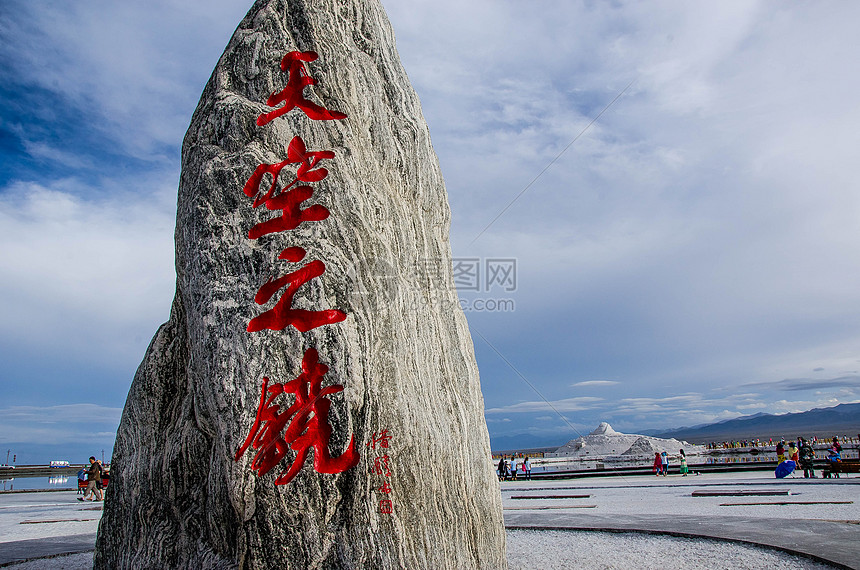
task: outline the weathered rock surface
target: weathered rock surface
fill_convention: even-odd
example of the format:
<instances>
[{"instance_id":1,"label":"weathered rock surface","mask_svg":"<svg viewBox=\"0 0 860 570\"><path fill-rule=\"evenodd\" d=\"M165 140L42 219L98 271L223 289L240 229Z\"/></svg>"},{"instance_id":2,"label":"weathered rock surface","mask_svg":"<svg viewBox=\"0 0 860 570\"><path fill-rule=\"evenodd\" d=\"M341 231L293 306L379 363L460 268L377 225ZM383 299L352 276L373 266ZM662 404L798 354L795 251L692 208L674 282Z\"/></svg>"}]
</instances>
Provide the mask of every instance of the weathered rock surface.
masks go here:
<instances>
[{"instance_id":1,"label":"weathered rock surface","mask_svg":"<svg viewBox=\"0 0 860 570\"><path fill-rule=\"evenodd\" d=\"M259 0L238 27L205 89L184 141L176 232L177 289L170 320L157 331L131 386L118 434L95 558L96 568L505 568L501 501L493 469L472 342L452 284L448 237L449 213L443 181L418 100L398 59L389 22L377 0ZM330 366L323 385L342 384L345 391L330 395L331 455L341 454L354 434L361 460L355 468L336 475L314 471L311 456L292 483L275 486L275 477L290 466L294 452L262 478L250 469L254 450L233 461L255 419L264 375L283 383L299 376L302 356L307 348L317 348L320 361ZM250 241L249 228L279 213L253 207L241 189L258 164L285 161L289 141L301 135L309 150L333 150L336 158L324 162L329 177L312 185L315 195L303 205L322 204L332 213L328 219ZM300 267L277 258L290 245L306 249L306 261L323 260L327 272L298 289L293 307L312 310L339 309L347 314L345 321L308 330L245 332L249 321L275 303L257 306L253 298L264 282ZM305 87L304 95L324 107L348 114L346 120L312 121L298 108L260 128L255 122L270 94L283 88L288 76L278 68L281 57L292 50L317 52L320 57L306 66L318 85ZM373 472L372 436L386 428L390 436L390 478ZM379 501L390 497L392 513L381 513ZM377 490L389 480L390 495Z\"/></svg>"}]
</instances>

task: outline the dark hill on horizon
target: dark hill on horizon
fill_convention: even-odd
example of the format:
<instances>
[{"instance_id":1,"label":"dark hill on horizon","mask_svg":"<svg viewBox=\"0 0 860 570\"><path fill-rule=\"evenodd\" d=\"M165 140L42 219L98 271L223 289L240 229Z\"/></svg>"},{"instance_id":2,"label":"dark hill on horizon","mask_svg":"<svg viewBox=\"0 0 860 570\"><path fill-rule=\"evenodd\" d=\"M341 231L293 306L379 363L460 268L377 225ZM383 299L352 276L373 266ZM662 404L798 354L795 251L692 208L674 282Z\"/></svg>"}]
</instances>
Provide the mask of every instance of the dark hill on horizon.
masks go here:
<instances>
[{"instance_id":1,"label":"dark hill on horizon","mask_svg":"<svg viewBox=\"0 0 860 570\"><path fill-rule=\"evenodd\" d=\"M761 413L706 425L680 428L665 431L649 430L647 435L665 438L674 438L694 443L745 439L794 438L801 436L833 437L847 435L855 438L860 432L860 403L840 404L831 408L817 408L805 412L776 415Z\"/></svg>"},{"instance_id":2,"label":"dark hill on horizon","mask_svg":"<svg viewBox=\"0 0 860 570\"><path fill-rule=\"evenodd\" d=\"M779 415L760 413L715 423L665 430L633 430L624 432L663 438L674 438L697 444L729 440L795 438L799 436L813 436L830 438L835 435L857 437L860 432L860 403L842 404L829 408L818 408L804 412ZM578 434L562 434L551 436L522 433L513 435L490 435L492 452L496 453L560 447Z\"/></svg>"}]
</instances>

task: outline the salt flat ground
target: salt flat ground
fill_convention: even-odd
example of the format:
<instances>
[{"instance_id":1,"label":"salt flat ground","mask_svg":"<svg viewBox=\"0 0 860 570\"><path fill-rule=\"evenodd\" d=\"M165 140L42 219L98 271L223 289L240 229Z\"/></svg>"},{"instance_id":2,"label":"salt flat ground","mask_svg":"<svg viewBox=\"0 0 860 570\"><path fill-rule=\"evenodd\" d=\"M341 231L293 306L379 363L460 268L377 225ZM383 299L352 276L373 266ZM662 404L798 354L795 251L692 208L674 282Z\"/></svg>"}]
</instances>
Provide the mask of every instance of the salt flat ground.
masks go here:
<instances>
[{"instance_id":1,"label":"salt flat ground","mask_svg":"<svg viewBox=\"0 0 860 570\"><path fill-rule=\"evenodd\" d=\"M77 493L74 489L68 491L52 492L0 493L0 544L23 540L49 538L74 535L96 533L102 512L102 502L80 502L76 500Z\"/></svg>"},{"instance_id":2,"label":"salt flat ground","mask_svg":"<svg viewBox=\"0 0 860 570\"><path fill-rule=\"evenodd\" d=\"M555 520L612 521L648 520L659 528L661 521L676 521L693 516L698 521L730 523L735 520L765 533L780 534L780 521L802 528L804 524L830 525L858 538L836 544L860 541L860 477L806 480L801 477L776 480L770 472L656 477L635 476L543 481L508 481L499 483L506 520L542 520L552 527ZM615 533L574 530L507 530L509 568L586 569L657 568L661 570L689 568L828 568L814 561L775 550L730 541L697 539L626 532ZM0 554L5 543L34 539L50 539L95 534L101 514L101 503L79 503L75 490L65 492L0 494ZM92 553L85 553L26 562L9 566L21 570L33 570L53 568L81 569L91 567ZM692 497L695 490L717 491L722 490L788 490L791 495L730 497ZM591 495L576 499L536 499L549 494ZM797 501L812 503L854 501L849 504L774 504ZM812 530L806 544L814 549L818 538ZM834 545L821 543L821 556ZM707 533L707 524L696 528L694 533ZM515 495L532 497L527 499L514 499ZM748 540L756 542L752 532ZM729 503L745 505L722 506Z\"/></svg>"},{"instance_id":3,"label":"salt flat ground","mask_svg":"<svg viewBox=\"0 0 860 570\"><path fill-rule=\"evenodd\" d=\"M658 568L662 570L693 568L826 568L831 566L771 548L757 547L743 542L769 545L834 560L849 568L860 568L860 500L860 478L806 479L799 477L776 479L770 471L721 474L614 477L543 481L506 481L500 483L507 527L508 557L511 568L530 567L557 569ZM579 530L548 530L549 528L589 528L638 529L659 532L736 538L730 541L625 532L608 533ZM694 491L721 492L788 492L788 495L753 496L693 496ZM549 495L588 495L580 498L548 499ZM509 527L539 527L543 530L522 530Z\"/></svg>"},{"instance_id":4,"label":"salt flat ground","mask_svg":"<svg viewBox=\"0 0 860 570\"><path fill-rule=\"evenodd\" d=\"M705 517L743 516L747 517L860 521L860 477L855 475L838 479L805 479L801 476L776 479L771 471L755 472L658 477L654 476L601 477L561 480L504 481L500 483L504 509L517 510L532 508L594 506L594 508L582 509L583 513L606 515L695 515ZM790 491L789 496L693 497L692 492L697 490L713 492L734 490L755 491L769 490ZM591 495L582 499L513 499L514 496L538 496L551 494ZM807 504L775 505L780 502L832 503L836 501L853 501L853 504ZM764 505L755 505L751 503L768 503Z\"/></svg>"}]
</instances>

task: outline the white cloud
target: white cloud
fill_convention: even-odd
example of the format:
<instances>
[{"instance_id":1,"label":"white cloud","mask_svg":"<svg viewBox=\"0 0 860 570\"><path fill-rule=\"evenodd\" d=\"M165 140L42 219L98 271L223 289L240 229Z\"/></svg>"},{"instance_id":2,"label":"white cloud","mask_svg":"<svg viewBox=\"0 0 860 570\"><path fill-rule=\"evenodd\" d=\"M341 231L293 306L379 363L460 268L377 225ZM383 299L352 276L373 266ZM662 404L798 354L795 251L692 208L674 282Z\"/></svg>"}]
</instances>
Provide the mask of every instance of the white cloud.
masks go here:
<instances>
[{"instance_id":1,"label":"white cloud","mask_svg":"<svg viewBox=\"0 0 860 570\"><path fill-rule=\"evenodd\" d=\"M603 398L593 397L577 397L551 401L529 401L496 408L490 408L485 410L485 414L549 411L567 412L584 410L594 408L594 404L603 400Z\"/></svg>"},{"instance_id":2,"label":"white cloud","mask_svg":"<svg viewBox=\"0 0 860 570\"><path fill-rule=\"evenodd\" d=\"M139 187L121 189L120 181L102 198L80 199L82 182L70 178L45 186L35 183L15 183L0 195L0 225L5 229L0 235L0 311L5 316L0 325L0 337L8 344L26 343L38 345L56 355L89 355L95 360L122 361L141 358L142 353L130 354L126 335L145 335L147 341L159 324L167 319L174 287L172 230L174 213L164 198L172 181L138 180Z\"/></svg>"},{"instance_id":3,"label":"white cloud","mask_svg":"<svg viewBox=\"0 0 860 570\"><path fill-rule=\"evenodd\" d=\"M122 409L88 404L70 404L46 407L28 406L14 406L0 410L0 442L22 444L56 444L75 443L115 437L116 429L120 420Z\"/></svg>"},{"instance_id":4,"label":"white cloud","mask_svg":"<svg viewBox=\"0 0 860 570\"><path fill-rule=\"evenodd\" d=\"M249 6L229 0L221 0L197 4L170 0L157 0L145 4L99 0L59 4L37 0L30 2L16 2L6 15L4 58L25 81L54 92L65 101L86 109L101 119L93 125L132 155L147 157L162 151L163 144L175 149L179 145L201 91L231 34Z\"/></svg>"},{"instance_id":5,"label":"white cloud","mask_svg":"<svg viewBox=\"0 0 860 570\"><path fill-rule=\"evenodd\" d=\"M601 386L612 386L620 383L616 381L600 380L593 380L591 381L583 381L572 384L571 387L578 387Z\"/></svg>"}]
</instances>

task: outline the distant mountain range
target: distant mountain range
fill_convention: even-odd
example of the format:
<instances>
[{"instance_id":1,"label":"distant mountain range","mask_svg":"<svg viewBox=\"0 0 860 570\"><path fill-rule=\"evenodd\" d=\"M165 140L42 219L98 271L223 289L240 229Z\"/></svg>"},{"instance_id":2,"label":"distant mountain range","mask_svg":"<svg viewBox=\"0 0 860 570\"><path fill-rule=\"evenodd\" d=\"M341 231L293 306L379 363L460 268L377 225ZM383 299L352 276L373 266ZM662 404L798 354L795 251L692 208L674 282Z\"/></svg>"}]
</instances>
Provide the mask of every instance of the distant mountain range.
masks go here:
<instances>
[{"instance_id":1,"label":"distant mountain range","mask_svg":"<svg viewBox=\"0 0 860 570\"><path fill-rule=\"evenodd\" d=\"M848 435L854 437L860 434L860 403L842 404L829 408L817 408L805 412L776 415L760 413L710 424L679 428L666 431L650 430L644 435L683 440L693 443L744 439L795 438L799 436L810 436L827 437Z\"/></svg>"},{"instance_id":2,"label":"distant mountain range","mask_svg":"<svg viewBox=\"0 0 860 570\"><path fill-rule=\"evenodd\" d=\"M668 430L647 430L635 433L662 438L673 438L699 444L726 440L795 438L801 436L831 437L835 435L857 437L860 432L860 403L854 404L842 404L829 408L818 408L804 412L778 415L760 413L710 424L705 424ZM578 436L573 434L550 437L524 433L522 434L490 437L492 452L511 451L521 451L529 449L557 448Z\"/></svg>"}]
</instances>

